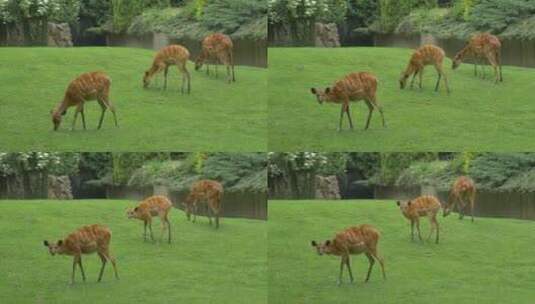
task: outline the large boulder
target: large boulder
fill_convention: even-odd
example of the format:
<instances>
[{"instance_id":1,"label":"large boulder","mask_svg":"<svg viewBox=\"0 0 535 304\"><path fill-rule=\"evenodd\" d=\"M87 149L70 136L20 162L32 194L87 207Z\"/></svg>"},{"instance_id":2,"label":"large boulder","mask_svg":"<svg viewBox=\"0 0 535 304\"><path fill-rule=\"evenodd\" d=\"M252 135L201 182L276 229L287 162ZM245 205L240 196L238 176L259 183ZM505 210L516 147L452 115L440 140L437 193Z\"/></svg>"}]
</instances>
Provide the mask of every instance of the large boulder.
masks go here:
<instances>
[{"instance_id":1,"label":"large boulder","mask_svg":"<svg viewBox=\"0 0 535 304\"><path fill-rule=\"evenodd\" d=\"M315 23L315 47L340 47L340 41L337 27L335 23L323 24L325 23Z\"/></svg>"},{"instance_id":2,"label":"large boulder","mask_svg":"<svg viewBox=\"0 0 535 304\"><path fill-rule=\"evenodd\" d=\"M73 199L71 184L70 180L68 176L56 176L48 175L48 198L51 199L68 200Z\"/></svg>"},{"instance_id":3,"label":"large boulder","mask_svg":"<svg viewBox=\"0 0 535 304\"><path fill-rule=\"evenodd\" d=\"M70 28L67 23L56 23L48 22L48 46L57 47L72 47L73 45L72 40L72 36Z\"/></svg>"},{"instance_id":4,"label":"large boulder","mask_svg":"<svg viewBox=\"0 0 535 304\"><path fill-rule=\"evenodd\" d=\"M341 198L339 185L338 180L336 176L315 176L315 199L339 199Z\"/></svg>"}]
</instances>

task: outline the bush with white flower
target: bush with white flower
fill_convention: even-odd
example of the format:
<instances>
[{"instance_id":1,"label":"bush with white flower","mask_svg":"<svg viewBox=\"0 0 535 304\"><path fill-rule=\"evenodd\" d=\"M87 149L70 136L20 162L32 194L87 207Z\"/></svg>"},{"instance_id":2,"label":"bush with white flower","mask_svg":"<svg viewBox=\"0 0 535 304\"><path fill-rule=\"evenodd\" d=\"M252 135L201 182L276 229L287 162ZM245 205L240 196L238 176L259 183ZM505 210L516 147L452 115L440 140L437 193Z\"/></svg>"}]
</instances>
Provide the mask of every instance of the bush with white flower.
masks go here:
<instances>
[{"instance_id":1,"label":"bush with white flower","mask_svg":"<svg viewBox=\"0 0 535 304\"><path fill-rule=\"evenodd\" d=\"M314 19L329 22L338 22L344 19L346 13L348 8L347 0L268 0L269 17L269 21L271 24L284 23L293 20L301 20Z\"/></svg>"}]
</instances>

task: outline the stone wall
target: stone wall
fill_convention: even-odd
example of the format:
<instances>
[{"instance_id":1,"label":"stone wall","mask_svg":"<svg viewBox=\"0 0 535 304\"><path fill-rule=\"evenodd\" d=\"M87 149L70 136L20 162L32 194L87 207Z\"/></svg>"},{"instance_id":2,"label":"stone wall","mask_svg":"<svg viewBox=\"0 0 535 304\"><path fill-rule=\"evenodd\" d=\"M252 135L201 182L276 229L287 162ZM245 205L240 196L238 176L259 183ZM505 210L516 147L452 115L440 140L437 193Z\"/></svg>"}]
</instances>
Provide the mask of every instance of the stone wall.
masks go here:
<instances>
[{"instance_id":1,"label":"stone wall","mask_svg":"<svg viewBox=\"0 0 535 304\"><path fill-rule=\"evenodd\" d=\"M72 40L72 36L70 28L67 23L59 23L61 24L49 22L47 24L47 31L48 37L47 42L48 46L55 47L72 47L73 45Z\"/></svg>"},{"instance_id":2,"label":"stone wall","mask_svg":"<svg viewBox=\"0 0 535 304\"><path fill-rule=\"evenodd\" d=\"M71 184L71 182L68 176L56 176L48 175L48 199L69 200L73 199Z\"/></svg>"},{"instance_id":3,"label":"stone wall","mask_svg":"<svg viewBox=\"0 0 535 304\"><path fill-rule=\"evenodd\" d=\"M315 199L321 199L336 200L341 198L339 185L338 180L336 176L315 176Z\"/></svg>"}]
</instances>

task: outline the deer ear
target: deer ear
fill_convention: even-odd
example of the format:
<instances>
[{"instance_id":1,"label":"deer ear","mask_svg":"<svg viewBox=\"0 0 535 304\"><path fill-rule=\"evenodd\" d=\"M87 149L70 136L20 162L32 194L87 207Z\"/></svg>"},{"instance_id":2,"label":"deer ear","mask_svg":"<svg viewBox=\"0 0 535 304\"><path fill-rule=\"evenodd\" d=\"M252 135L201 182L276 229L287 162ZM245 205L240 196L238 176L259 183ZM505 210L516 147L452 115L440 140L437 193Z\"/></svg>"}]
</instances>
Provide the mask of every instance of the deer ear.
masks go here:
<instances>
[{"instance_id":1,"label":"deer ear","mask_svg":"<svg viewBox=\"0 0 535 304\"><path fill-rule=\"evenodd\" d=\"M397 206L400 206L401 202L399 201L396 202Z\"/></svg>"},{"instance_id":2,"label":"deer ear","mask_svg":"<svg viewBox=\"0 0 535 304\"><path fill-rule=\"evenodd\" d=\"M48 246L47 247L49 246L49 242L46 240L43 241L44 246Z\"/></svg>"},{"instance_id":3,"label":"deer ear","mask_svg":"<svg viewBox=\"0 0 535 304\"><path fill-rule=\"evenodd\" d=\"M137 212L139 209L139 207L135 207L134 210L135 211Z\"/></svg>"},{"instance_id":4,"label":"deer ear","mask_svg":"<svg viewBox=\"0 0 535 304\"><path fill-rule=\"evenodd\" d=\"M408 201L407 204L409 207L411 205L411 201Z\"/></svg>"},{"instance_id":5,"label":"deer ear","mask_svg":"<svg viewBox=\"0 0 535 304\"><path fill-rule=\"evenodd\" d=\"M63 240L58 240L57 244L58 246L62 246L63 242Z\"/></svg>"},{"instance_id":6,"label":"deer ear","mask_svg":"<svg viewBox=\"0 0 535 304\"><path fill-rule=\"evenodd\" d=\"M328 87L328 88L325 89L325 93L328 94L329 94L331 90L332 89Z\"/></svg>"},{"instance_id":7,"label":"deer ear","mask_svg":"<svg viewBox=\"0 0 535 304\"><path fill-rule=\"evenodd\" d=\"M325 243L326 246L328 246L332 243L331 242L330 240L326 240Z\"/></svg>"},{"instance_id":8,"label":"deer ear","mask_svg":"<svg viewBox=\"0 0 535 304\"><path fill-rule=\"evenodd\" d=\"M316 95L317 94L317 90L315 88L311 88L310 90L312 94Z\"/></svg>"},{"instance_id":9,"label":"deer ear","mask_svg":"<svg viewBox=\"0 0 535 304\"><path fill-rule=\"evenodd\" d=\"M317 245L316 241L312 240L311 242L311 246L316 247L314 246L318 246Z\"/></svg>"}]
</instances>

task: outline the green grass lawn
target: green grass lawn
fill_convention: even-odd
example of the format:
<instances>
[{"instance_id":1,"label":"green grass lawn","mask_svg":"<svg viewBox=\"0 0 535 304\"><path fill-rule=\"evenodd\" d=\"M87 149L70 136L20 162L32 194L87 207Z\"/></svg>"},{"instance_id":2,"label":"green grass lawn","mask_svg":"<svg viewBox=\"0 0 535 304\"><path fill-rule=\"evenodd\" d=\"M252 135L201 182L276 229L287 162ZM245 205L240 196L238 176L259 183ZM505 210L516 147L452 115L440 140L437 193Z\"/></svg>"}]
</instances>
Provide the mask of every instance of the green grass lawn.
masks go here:
<instances>
[{"instance_id":1,"label":"green grass lawn","mask_svg":"<svg viewBox=\"0 0 535 304\"><path fill-rule=\"evenodd\" d=\"M266 303L267 292L266 245L267 226L264 221L223 218L218 231L209 226L207 218L201 217L196 224L186 221L185 215L176 208L170 214L173 237L172 244L144 242L142 221L126 219L125 209L135 203L123 201L95 201L53 201L0 201L0 274L0 295L10 303L137 303L141 301L153 303ZM80 226L93 223L106 224L112 231L111 252L116 257L120 280L115 280L111 265L107 265L101 284L96 282L101 262L96 254L82 256L84 268L88 281L83 284L78 268L75 285L70 284L72 256L51 256L42 243L44 239L55 240L62 238ZM159 240L160 226L158 218L153 225L155 236Z\"/></svg>"},{"instance_id":2,"label":"green grass lawn","mask_svg":"<svg viewBox=\"0 0 535 304\"><path fill-rule=\"evenodd\" d=\"M451 61L447 59L445 64L452 94L448 97L442 84L439 92L435 93L436 72L432 66L427 67L424 73L423 91L407 89L400 91L398 80L410 57L412 50L392 48L270 48L269 53L269 112L268 117L269 139L269 151L315 150L322 151L522 151L535 149L533 121L535 116L535 104L532 97L535 75L535 69L503 66L504 83L496 85L490 80L491 69L487 67L487 80L473 76L473 66L465 63L456 71L451 71ZM346 117L342 133L336 133L341 105L325 104L319 105L310 91L311 87L327 87L350 72L365 71L373 72L379 78L378 98L384 108L387 128L381 126L380 116L375 111L369 130L363 131L368 109L363 102L351 104L355 130L349 131Z\"/></svg>"},{"instance_id":3,"label":"green grass lawn","mask_svg":"<svg viewBox=\"0 0 535 304\"><path fill-rule=\"evenodd\" d=\"M225 81L223 68L219 68L219 78L194 71L191 61L188 67L192 75L192 95L180 95L181 76L175 67L170 67L168 89L162 92L163 75L159 76L159 87L154 86L146 90L142 89L142 73L150 67L155 51L141 49L99 47L101 48L0 48L0 146L5 150L15 151L28 150L85 151L256 151L265 150L267 143L266 116L267 110L267 73L265 69L240 66L236 68L237 82L230 85ZM120 128L115 128L111 114L107 112L102 130L96 131L100 114L100 106L94 101L86 104L86 119L88 130L83 132L80 116L76 132L70 131L74 110L70 109L63 121L59 132L53 132L50 111L61 100L69 82L83 72L105 70L112 78L111 100L116 107Z\"/></svg>"},{"instance_id":4,"label":"green grass lawn","mask_svg":"<svg viewBox=\"0 0 535 304\"><path fill-rule=\"evenodd\" d=\"M441 303L533 303L535 279L535 259L533 248L533 237L535 233L535 222L509 219L477 218L474 224L468 220L459 221L455 214L446 218L440 217L441 233L441 243L412 241L409 235L410 227L393 201L322 201L308 202L271 201L269 205L268 269L269 303ZM384 257L387 280L382 279L379 266L375 264L369 283L363 283L369 262L364 255L352 256L351 260L355 283L350 284L346 270L340 288L336 284L339 268L339 257L319 256L310 245L310 241L332 239L335 233L349 226L365 223L372 224L381 231L382 237L379 242L379 253ZM422 224L422 234L425 238L429 231L429 224L426 219Z\"/></svg>"}]
</instances>

